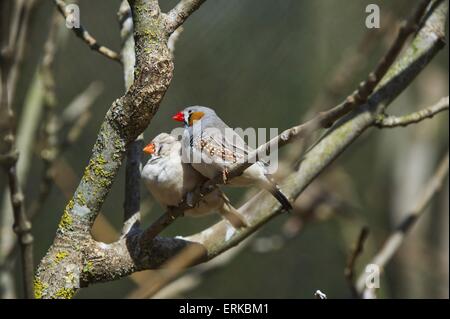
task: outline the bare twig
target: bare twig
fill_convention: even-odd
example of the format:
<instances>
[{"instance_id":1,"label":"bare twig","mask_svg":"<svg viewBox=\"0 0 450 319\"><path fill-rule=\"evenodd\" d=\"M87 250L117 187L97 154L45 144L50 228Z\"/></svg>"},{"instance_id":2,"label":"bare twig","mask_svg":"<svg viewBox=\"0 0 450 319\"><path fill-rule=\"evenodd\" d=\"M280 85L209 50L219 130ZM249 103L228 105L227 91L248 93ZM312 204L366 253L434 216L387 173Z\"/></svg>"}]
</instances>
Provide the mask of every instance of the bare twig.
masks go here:
<instances>
[{"instance_id":1,"label":"bare twig","mask_svg":"<svg viewBox=\"0 0 450 319\"><path fill-rule=\"evenodd\" d=\"M19 0L14 2L14 11L12 15L11 26L9 36L9 47L14 53L13 61L8 76L8 96L9 102L12 106L14 104L15 94L17 84L19 76L19 73L28 42L28 35L30 31L29 24L30 18L36 6L36 0Z\"/></svg>"},{"instance_id":2,"label":"bare twig","mask_svg":"<svg viewBox=\"0 0 450 319\"><path fill-rule=\"evenodd\" d=\"M431 202L431 201L439 192L448 175L449 169L449 155L448 152L441 161L432 177L428 181L418 199L408 215L401 221L369 264L377 265L381 271L398 250L405 239L406 236L418 219L424 212ZM357 291L359 295L364 296L370 293L369 289L365 286L368 279L368 273L362 273L358 279L357 284Z\"/></svg>"},{"instance_id":3,"label":"bare twig","mask_svg":"<svg viewBox=\"0 0 450 319\"><path fill-rule=\"evenodd\" d=\"M368 128L372 125L376 115L387 107L411 82L443 47L444 29L448 6L447 2L435 1L427 17L426 21L400 60L393 65L391 70L383 79L384 85L375 92L364 106L346 117L336 126L307 153L297 171L289 175L281 185L285 194L296 197L336 158L358 137ZM198 234L185 238L192 242L202 243L207 250L207 259L211 259L237 244L252 233L263 224L281 212L279 204L269 196L259 193L239 209L249 222L249 227L237 232L230 233L225 223L221 222Z\"/></svg>"},{"instance_id":4,"label":"bare twig","mask_svg":"<svg viewBox=\"0 0 450 319\"><path fill-rule=\"evenodd\" d=\"M449 96L443 98L435 104L419 111L409 114L401 116L388 116L380 115L376 122L373 124L379 128L393 128L401 126L403 127L423 121L423 120L431 118L435 115L443 111L448 111L449 107Z\"/></svg>"},{"instance_id":5,"label":"bare twig","mask_svg":"<svg viewBox=\"0 0 450 319\"><path fill-rule=\"evenodd\" d=\"M114 51L98 43L96 39L95 39L81 24L79 28L72 28L72 29L76 36L83 40L87 44L91 50L95 51L104 56L110 59L122 64L120 55ZM61 14L65 19L70 18L70 13L66 11L66 4L64 0L53 0L58 9Z\"/></svg>"},{"instance_id":6,"label":"bare twig","mask_svg":"<svg viewBox=\"0 0 450 319\"><path fill-rule=\"evenodd\" d=\"M20 155L20 160L16 165L16 172L17 178L21 185L25 185L33 147L31 145L35 138L37 129L41 118L43 95L41 72L37 70L27 91L26 97L20 115L20 119L17 131L15 133L16 139L15 146ZM11 26L9 34L10 48L15 47L15 52L8 78L8 102L11 106L15 104L15 93L20 73L23 58L26 51L30 29L28 21L32 19L36 1L16 0L18 1L8 1L15 7L11 14L7 8L0 8L2 17L0 19L9 20L4 17L10 15ZM3 283L9 283L13 280L7 278L13 276L14 266L14 261L8 262L7 256L14 246L17 245L17 239L11 226L14 222L14 218L13 209L10 203L10 196L9 189L5 188L1 198L0 217L0 223L1 227L0 234L0 260L1 276L3 281L0 285L0 298L5 297L5 294L14 294L9 290L15 286L3 287ZM9 120L9 117L0 115L0 122ZM0 135L4 134L0 131Z\"/></svg>"},{"instance_id":7,"label":"bare twig","mask_svg":"<svg viewBox=\"0 0 450 319\"><path fill-rule=\"evenodd\" d=\"M364 245L368 237L369 233L369 228L365 225L361 230L357 240L353 248L351 253L348 258L344 273L351 291L354 298L359 298L359 295L355 286L354 279L356 261L363 251Z\"/></svg>"},{"instance_id":8,"label":"bare twig","mask_svg":"<svg viewBox=\"0 0 450 319\"><path fill-rule=\"evenodd\" d=\"M342 94L353 78L348 74L356 74L364 68L368 61L366 57L372 53L377 45L392 28L395 20L391 13L386 12L381 14L383 15L383 23L384 27L379 29L372 29L367 31L356 46L348 49L344 52L341 60L337 62L335 67L327 77L327 81L324 85L324 89L316 97L306 113L303 117L304 120L310 118L325 108L335 103L337 99L341 98ZM301 155L314 137L314 134L297 142L297 148L292 148L287 154L287 163L296 162Z\"/></svg>"},{"instance_id":9,"label":"bare twig","mask_svg":"<svg viewBox=\"0 0 450 319\"><path fill-rule=\"evenodd\" d=\"M6 133L2 138L1 143L5 145L2 148L5 152L0 159L8 178L9 183L10 199L13 211L14 219L14 231L17 235L21 249L21 256L25 295L28 299L34 297L33 288L33 237L31 233L31 224L28 220L25 212L24 203L24 198L17 176L16 166L18 159L18 154L15 144L14 113L8 99L8 75L11 68L12 57L14 53L7 46L1 53L0 60L1 82L0 105L0 112L6 116L7 120L3 124L8 126L0 130Z\"/></svg>"},{"instance_id":10,"label":"bare twig","mask_svg":"<svg viewBox=\"0 0 450 319\"><path fill-rule=\"evenodd\" d=\"M217 270L223 268L230 263L252 242L253 236L251 236L244 241L238 246L231 249L214 259L206 263L199 265L186 274L181 276L187 269L180 269L179 276L173 281L166 277L166 282L162 282L157 286L153 284L153 281L138 289L130 294L128 298L136 298L140 299L145 298L174 298L179 297L179 295L193 289L197 286L200 285L205 275Z\"/></svg>"},{"instance_id":11,"label":"bare twig","mask_svg":"<svg viewBox=\"0 0 450 319\"><path fill-rule=\"evenodd\" d=\"M181 26L187 18L201 6L206 0L180 0L178 4L172 9L168 13L166 18L168 31L170 33L174 32L177 28Z\"/></svg>"},{"instance_id":12,"label":"bare twig","mask_svg":"<svg viewBox=\"0 0 450 319\"><path fill-rule=\"evenodd\" d=\"M218 248L216 242L217 238L214 237L214 235L206 235L206 233L220 233L224 232L228 233L230 230L226 230L219 226L220 223L212 227L199 234L186 238L187 240L201 243L212 250L210 252L208 248L208 259L212 258L221 252L226 251ZM177 207L175 210L164 215L159 218L150 228L145 231L141 237L142 242L145 242L145 239L149 239L153 238L168 225L170 225L177 216L176 214L174 217L174 212L179 213L180 212ZM246 237L245 234L251 233L251 229L257 228L259 226L250 224L250 227L241 232L234 232L235 235L230 238L223 240L228 243L227 247L232 247L234 244L233 238L237 240L236 242L240 242L238 238L241 240ZM150 289L151 293L150 295L158 291L163 285L161 282L168 282L173 278L180 273L180 269L176 272L172 272L164 278L160 279L157 284L154 284ZM245 205L240 210L245 212L249 210L252 204L256 205L256 210L260 210L259 206L260 207L264 207L265 203L260 203L257 195L255 201L251 201ZM302 169L300 166L300 171L307 172L311 168L307 166L313 165L305 163L306 168ZM189 260L195 260L201 258L200 254L193 257L187 259ZM325 142L323 141L317 145L316 148L319 147L319 150L326 146L321 146L319 145ZM339 128L340 132L346 131L346 127ZM217 183L222 183L220 177L217 181ZM186 268L189 263L186 263L182 265ZM314 158L315 156L310 154L309 158ZM276 204L271 207L277 207L280 205ZM356 133L360 130L354 128ZM289 138L287 138L285 143L289 142ZM312 176L308 173L304 173L310 177ZM307 181L303 181L304 184L307 185ZM300 177L296 177L290 176L296 179ZM392 81L393 73L390 78ZM276 208L274 209L277 211L279 210ZM438 43L438 47L441 45ZM404 63L402 61L398 63ZM333 112L329 113L333 115ZM340 134L337 131L336 134ZM349 140L353 140L350 137ZM225 237L229 237L226 234ZM195 250L198 252L200 250ZM296 136L294 133L294 137ZM330 147L329 145L326 147Z\"/></svg>"}]
</instances>

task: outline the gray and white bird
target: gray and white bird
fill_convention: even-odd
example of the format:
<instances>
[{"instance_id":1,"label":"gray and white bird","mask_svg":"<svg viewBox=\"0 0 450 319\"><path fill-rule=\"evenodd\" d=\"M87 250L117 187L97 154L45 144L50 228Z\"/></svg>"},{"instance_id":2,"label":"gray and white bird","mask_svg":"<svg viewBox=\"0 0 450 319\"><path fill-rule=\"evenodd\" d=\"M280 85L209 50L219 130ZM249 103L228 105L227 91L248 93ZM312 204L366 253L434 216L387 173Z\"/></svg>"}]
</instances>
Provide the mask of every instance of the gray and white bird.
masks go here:
<instances>
[{"instance_id":1,"label":"gray and white bird","mask_svg":"<svg viewBox=\"0 0 450 319\"><path fill-rule=\"evenodd\" d=\"M191 106L186 108L172 117L175 121L183 122L185 128L182 140L183 148L183 156L186 156L185 161L190 161L192 167L210 180L219 174L224 174L226 180L226 173L232 165L248 156L252 150L238 134L219 118L215 111L207 107L199 106ZM292 209L290 202L280 190L267 171L267 164L261 161L257 161L245 170L241 175L231 179L226 183L232 186L241 186L256 185L270 192L281 204L283 209L288 210Z\"/></svg>"},{"instance_id":2,"label":"gray and white bird","mask_svg":"<svg viewBox=\"0 0 450 319\"><path fill-rule=\"evenodd\" d=\"M166 133L161 133L154 138L149 144L144 147L144 152L151 155L151 157L142 169L141 175L148 189L159 204L165 209L171 206L177 206L198 187L202 185L207 179L193 169L189 163L183 163L181 156L181 143L173 136ZM232 206L224 193L218 188L217 188L201 198L199 203L192 208L185 211L185 215L194 217L203 216L216 211L226 219L236 228L245 227L246 223L244 219L236 209Z\"/></svg>"}]
</instances>

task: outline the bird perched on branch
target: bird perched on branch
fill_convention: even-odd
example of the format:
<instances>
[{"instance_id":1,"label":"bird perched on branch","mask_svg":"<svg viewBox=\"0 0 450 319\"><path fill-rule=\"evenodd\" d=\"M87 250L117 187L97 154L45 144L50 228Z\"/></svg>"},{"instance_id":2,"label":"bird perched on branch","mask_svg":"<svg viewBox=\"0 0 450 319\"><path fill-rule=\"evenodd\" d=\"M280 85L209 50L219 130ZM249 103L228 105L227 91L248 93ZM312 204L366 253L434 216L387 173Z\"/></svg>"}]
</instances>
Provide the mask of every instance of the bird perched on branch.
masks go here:
<instances>
[{"instance_id":1,"label":"bird perched on branch","mask_svg":"<svg viewBox=\"0 0 450 319\"><path fill-rule=\"evenodd\" d=\"M170 207L179 205L183 200L192 195L194 191L202 185L207 179L193 169L189 163L183 163L181 157L181 143L173 136L166 133L161 133L152 140L143 150L146 153L152 155L143 168L141 175L148 189L161 206L165 209ZM235 208L230 204L229 200L226 196L220 189L216 188L212 192L207 194L201 198L198 204L189 209L184 212L185 215L194 217L207 215L215 210L232 224L236 228L247 226L245 220Z\"/></svg>"},{"instance_id":2,"label":"bird perched on branch","mask_svg":"<svg viewBox=\"0 0 450 319\"><path fill-rule=\"evenodd\" d=\"M288 210L292 209L290 202L280 190L267 171L267 164L261 161L257 161L246 169L240 176L235 177L228 181L227 176L230 167L236 163L245 159L252 150L241 137L218 117L214 110L207 107L199 106L192 106L186 108L172 117L175 120L184 123L185 129L182 140L183 150L183 156L187 156L193 168L209 179L215 178L218 174L222 174L226 183L232 186L238 186L257 185L270 192L281 204L283 209Z\"/></svg>"}]
</instances>

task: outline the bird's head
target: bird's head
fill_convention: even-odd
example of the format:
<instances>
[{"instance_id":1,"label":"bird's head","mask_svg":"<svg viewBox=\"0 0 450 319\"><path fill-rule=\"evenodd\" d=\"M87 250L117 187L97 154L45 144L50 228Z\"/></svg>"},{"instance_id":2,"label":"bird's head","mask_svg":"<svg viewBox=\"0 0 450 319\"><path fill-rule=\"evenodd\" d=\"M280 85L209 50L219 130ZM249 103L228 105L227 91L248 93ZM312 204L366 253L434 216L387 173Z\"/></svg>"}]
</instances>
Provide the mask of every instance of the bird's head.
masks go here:
<instances>
[{"instance_id":1,"label":"bird's head","mask_svg":"<svg viewBox=\"0 0 450 319\"><path fill-rule=\"evenodd\" d=\"M151 142L144 147L143 152L150 155L154 157L158 157L165 156L169 154L174 150L178 150L180 146L180 142L173 136L169 134L165 133L161 133L155 137Z\"/></svg>"},{"instance_id":2,"label":"bird's head","mask_svg":"<svg viewBox=\"0 0 450 319\"><path fill-rule=\"evenodd\" d=\"M216 113L211 109L207 107L199 106L190 106L179 112L172 117L172 119L176 121L183 122L186 127L191 127L195 122L203 119L208 118L211 116L216 116Z\"/></svg>"}]
</instances>

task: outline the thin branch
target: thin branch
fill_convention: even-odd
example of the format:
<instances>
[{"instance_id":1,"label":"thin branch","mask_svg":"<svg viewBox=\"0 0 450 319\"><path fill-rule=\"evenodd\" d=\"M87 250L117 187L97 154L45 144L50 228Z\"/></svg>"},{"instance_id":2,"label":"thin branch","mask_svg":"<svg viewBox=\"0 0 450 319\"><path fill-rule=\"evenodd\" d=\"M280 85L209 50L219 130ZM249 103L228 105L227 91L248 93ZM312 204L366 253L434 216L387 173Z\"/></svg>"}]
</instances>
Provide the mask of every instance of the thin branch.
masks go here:
<instances>
[{"instance_id":1,"label":"thin branch","mask_svg":"<svg viewBox=\"0 0 450 319\"><path fill-rule=\"evenodd\" d=\"M21 185L26 185L28 173L35 141L43 107L44 94L42 74L41 69L37 68L27 90L23 107L21 108L20 117L16 134L16 146L17 150L20 154L20 160L17 162L16 169L17 178ZM0 211L2 214L0 222L2 229L0 235L0 268L2 268L3 278L11 276L14 269L14 260L8 260L18 243L17 239L11 226L14 221L12 207L10 203L10 195L7 187L2 194ZM11 69L8 81L8 87L9 103L14 106L15 90L20 72L21 63L26 50L28 35L30 31L29 27L22 27L19 35L15 37L11 35L15 33L11 30L10 35L10 39L16 39L16 51L14 65ZM15 12L12 17L17 15L16 19L21 16L26 20L32 19L36 1L18 1L10 2L15 5ZM0 291L4 292L1 282L0 284ZM9 14L9 10L5 10L5 14ZM7 116L3 119L7 120Z\"/></svg>"},{"instance_id":2,"label":"thin branch","mask_svg":"<svg viewBox=\"0 0 450 319\"><path fill-rule=\"evenodd\" d=\"M157 0L136 0L130 1L134 26L135 51L136 55L135 80L128 91L112 103L101 126L93 148L91 157L79 184L62 215L55 240L38 266L35 281L39 288L35 296L42 298L70 298L82 286L86 284L85 278L90 278L89 271L83 271L84 267L90 268L92 262L90 249L103 247L95 244L90 232L101 207L109 192L125 157L127 146L139 136L150 123L171 81L173 73L173 65L172 56L167 46L168 35ZM54 259L62 252L65 257L63 261L55 264ZM69 272L73 279L68 285L66 279ZM180 241L183 246L187 245L182 241L173 240L176 246ZM122 238L121 243L125 243L131 238ZM79 249L72 244L75 242L80 243ZM113 254L120 253L112 250ZM66 267L69 263L72 267Z\"/></svg>"},{"instance_id":3,"label":"thin branch","mask_svg":"<svg viewBox=\"0 0 450 319\"><path fill-rule=\"evenodd\" d=\"M390 235L382 247L369 264L373 264L378 266L381 271L398 250L405 239L407 234L423 213L430 204L432 199L439 193L448 175L449 169L449 154L447 153L441 161L432 177L428 181L415 204L413 205L411 210ZM359 295L364 296L370 291L366 286L366 282L368 279L368 273L363 272L358 279L357 284L357 290Z\"/></svg>"},{"instance_id":4,"label":"thin branch","mask_svg":"<svg viewBox=\"0 0 450 319\"><path fill-rule=\"evenodd\" d=\"M423 121L423 120L432 118L435 115L443 111L449 111L449 96L443 98L435 104L424 109L413 113L401 116L388 116L380 115L379 118L375 121L374 125L380 128L395 128L400 126L403 127Z\"/></svg>"},{"instance_id":5,"label":"thin branch","mask_svg":"<svg viewBox=\"0 0 450 319\"><path fill-rule=\"evenodd\" d=\"M424 27L417 35L414 41L401 59L394 65L384 80L385 85L373 94L366 105L346 117L310 150L303 160L297 171L292 173L282 185L284 192L291 197L296 197L347 147L368 128L371 127L376 115L401 93L432 59L442 47L447 6L446 2L438 2L429 16ZM233 247L242 241L280 212L279 204L270 196L261 192L239 209L249 223L249 227L241 230L232 229L224 222L220 222L200 233L182 239L156 237L149 241L142 240L146 233L136 232L131 232L128 236L113 244L99 247L99 244L92 244L97 248L92 251L91 259L95 261L93 266L95 270L88 280L89 283L114 279L142 269L152 269L163 266L165 261L179 254L185 246L200 245L204 251L201 256L202 249L198 249L195 258L191 259L190 265L203 261L209 260ZM120 261L109 263L105 262L112 259L114 254ZM102 274L108 274L107 278Z\"/></svg>"},{"instance_id":6,"label":"thin branch","mask_svg":"<svg viewBox=\"0 0 450 319\"><path fill-rule=\"evenodd\" d=\"M359 295L355 286L354 279L356 261L363 251L364 245L368 237L369 233L369 229L366 225L361 230L357 240L348 258L344 273L351 291L354 298L358 298Z\"/></svg>"},{"instance_id":7,"label":"thin branch","mask_svg":"<svg viewBox=\"0 0 450 319\"><path fill-rule=\"evenodd\" d=\"M215 259L203 264L199 265L186 274L181 276L186 269L180 269L177 280L171 281L170 278L164 277L165 281L161 281L158 285L154 284L155 280L131 293L128 297L137 299L150 298L173 298L180 297L179 294L189 291L200 285L205 276L219 269L223 269L226 270L226 266L239 256L242 252L252 241L253 237L251 236L237 246L229 250Z\"/></svg>"},{"instance_id":8,"label":"thin branch","mask_svg":"<svg viewBox=\"0 0 450 319\"><path fill-rule=\"evenodd\" d=\"M293 208L287 219L283 224L280 233L264 236L260 236L255 239L252 244L252 251L259 253L265 253L281 249L302 233L306 226L314 222L323 222L333 217L341 217L345 218L348 211L352 209L347 203L336 194L336 188L328 184L328 180L316 180L316 182L309 186L300 196L296 198L293 204Z\"/></svg>"},{"instance_id":9,"label":"thin branch","mask_svg":"<svg viewBox=\"0 0 450 319\"><path fill-rule=\"evenodd\" d=\"M121 56L114 51L98 43L96 39L80 24L79 28L74 27L72 29L76 36L82 40L88 45L91 50L95 51L104 56L116 62L121 63ZM66 4L64 0L54 0L54 2L62 16L66 19L70 18L70 13L66 11Z\"/></svg>"},{"instance_id":10,"label":"thin branch","mask_svg":"<svg viewBox=\"0 0 450 319\"><path fill-rule=\"evenodd\" d=\"M183 26L180 26L171 34L168 40L168 47L172 54L174 54L175 50L175 45L184 29Z\"/></svg>"},{"instance_id":11,"label":"thin branch","mask_svg":"<svg viewBox=\"0 0 450 319\"><path fill-rule=\"evenodd\" d=\"M77 141L87 123L91 117L90 109L94 104L95 101L102 91L102 85L98 82L93 82L70 103L61 116L53 114L48 122L44 122L44 130L48 132L46 147L40 152L44 165L42 172L41 180L39 186L39 193L36 198L32 202L28 211L28 216L31 220L39 212L45 203L52 189L55 163L66 150ZM57 134L67 130L67 134L59 140Z\"/></svg>"},{"instance_id":12,"label":"thin branch","mask_svg":"<svg viewBox=\"0 0 450 319\"><path fill-rule=\"evenodd\" d=\"M180 0L178 4L172 9L168 12L166 20L167 20L167 31L171 34L183 24L189 16L199 8L206 0Z\"/></svg>"}]
</instances>

